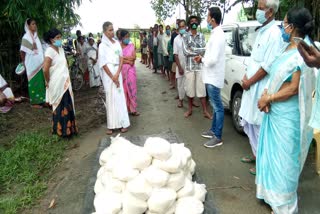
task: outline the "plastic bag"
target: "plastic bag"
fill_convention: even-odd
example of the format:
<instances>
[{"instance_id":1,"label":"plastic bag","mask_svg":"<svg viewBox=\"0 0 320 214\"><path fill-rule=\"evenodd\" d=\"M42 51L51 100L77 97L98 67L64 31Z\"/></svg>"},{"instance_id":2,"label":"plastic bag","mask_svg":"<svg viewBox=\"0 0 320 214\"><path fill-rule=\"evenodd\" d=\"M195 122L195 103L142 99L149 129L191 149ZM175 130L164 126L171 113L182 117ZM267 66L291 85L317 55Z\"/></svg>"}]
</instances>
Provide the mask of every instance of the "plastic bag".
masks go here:
<instances>
[{"instance_id":1,"label":"plastic bag","mask_svg":"<svg viewBox=\"0 0 320 214\"><path fill-rule=\"evenodd\" d=\"M193 197L185 197L180 199L179 199L176 204L176 207L175 214L202 214L204 210L204 206L202 202L199 200Z\"/></svg>"},{"instance_id":2,"label":"plastic bag","mask_svg":"<svg viewBox=\"0 0 320 214\"><path fill-rule=\"evenodd\" d=\"M162 170L155 167L155 166L152 165L145 169L141 172L143 176L144 176L146 180L152 187L156 187L158 188L162 187L166 185L169 178L169 173L166 172Z\"/></svg>"},{"instance_id":3,"label":"plastic bag","mask_svg":"<svg viewBox=\"0 0 320 214\"><path fill-rule=\"evenodd\" d=\"M177 196L176 192L172 189L168 188L160 188L158 189L154 189L148 201L148 209L150 212L159 213L164 213L168 212L170 208L171 208L175 201Z\"/></svg>"},{"instance_id":4,"label":"plastic bag","mask_svg":"<svg viewBox=\"0 0 320 214\"><path fill-rule=\"evenodd\" d=\"M129 193L133 196L139 199L146 201L150 197L152 190L152 189L151 185L147 182L142 174L140 174L132 180L128 182L126 188Z\"/></svg>"},{"instance_id":5,"label":"plastic bag","mask_svg":"<svg viewBox=\"0 0 320 214\"><path fill-rule=\"evenodd\" d=\"M108 192L104 192L96 195L94 201L94 205L96 213L101 214L117 214L121 210L122 204L122 195L118 193Z\"/></svg>"},{"instance_id":6,"label":"plastic bag","mask_svg":"<svg viewBox=\"0 0 320 214\"><path fill-rule=\"evenodd\" d=\"M147 153L153 157L160 160L166 160L170 158L171 156L171 146L169 142L164 139L157 137L149 137L146 141L144 145L144 148Z\"/></svg>"}]
</instances>

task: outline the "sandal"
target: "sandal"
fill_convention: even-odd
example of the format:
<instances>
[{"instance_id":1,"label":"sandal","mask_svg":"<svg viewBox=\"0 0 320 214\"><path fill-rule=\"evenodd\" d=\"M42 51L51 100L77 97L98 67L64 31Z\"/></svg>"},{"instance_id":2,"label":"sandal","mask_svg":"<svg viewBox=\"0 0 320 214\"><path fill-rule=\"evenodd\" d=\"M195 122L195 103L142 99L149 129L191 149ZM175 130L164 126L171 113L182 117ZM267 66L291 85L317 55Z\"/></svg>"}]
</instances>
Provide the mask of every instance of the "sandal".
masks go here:
<instances>
[{"instance_id":1,"label":"sandal","mask_svg":"<svg viewBox=\"0 0 320 214\"><path fill-rule=\"evenodd\" d=\"M253 168L250 168L249 172L251 173L249 174L256 175L256 168L254 166Z\"/></svg>"},{"instance_id":2,"label":"sandal","mask_svg":"<svg viewBox=\"0 0 320 214\"><path fill-rule=\"evenodd\" d=\"M134 116L139 116L141 114L138 112L132 112L131 115Z\"/></svg>"},{"instance_id":3,"label":"sandal","mask_svg":"<svg viewBox=\"0 0 320 214\"><path fill-rule=\"evenodd\" d=\"M241 162L246 163L253 163L257 160L252 156L246 156L241 158Z\"/></svg>"},{"instance_id":4,"label":"sandal","mask_svg":"<svg viewBox=\"0 0 320 214\"><path fill-rule=\"evenodd\" d=\"M107 136L108 135L112 135L113 133L113 131L109 129L106 131Z\"/></svg>"}]
</instances>

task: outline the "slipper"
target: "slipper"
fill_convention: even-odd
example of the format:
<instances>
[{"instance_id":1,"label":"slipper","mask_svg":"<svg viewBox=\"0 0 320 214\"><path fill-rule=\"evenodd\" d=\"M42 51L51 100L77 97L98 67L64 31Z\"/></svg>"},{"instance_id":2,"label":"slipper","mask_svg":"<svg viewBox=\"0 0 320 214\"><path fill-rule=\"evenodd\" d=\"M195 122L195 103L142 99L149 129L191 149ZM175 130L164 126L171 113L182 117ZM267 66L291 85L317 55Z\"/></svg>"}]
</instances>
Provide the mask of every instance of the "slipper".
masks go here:
<instances>
[{"instance_id":1,"label":"slipper","mask_svg":"<svg viewBox=\"0 0 320 214\"><path fill-rule=\"evenodd\" d=\"M134 112L130 113L132 116L139 116L141 114L138 112Z\"/></svg>"},{"instance_id":2,"label":"slipper","mask_svg":"<svg viewBox=\"0 0 320 214\"><path fill-rule=\"evenodd\" d=\"M185 118L187 118L191 116L192 114L192 112L185 112L184 115Z\"/></svg>"},{"instance_id":3,"label":"slipper","mask_svg":"<svg viewBox=\"0 0 320 214\"><path fill-rule=\"evenodd\" d=\"M111 130L107 130L106 133L108 135L112 135L113 133L113 131Z\"/></svg>"},{"instance_id":4,"label":"slipper","mask_svg":"<svg viewBox=\"0 0 320 214\"><path fill-rule=\"evenodd\" d=\"M241 162L246 163L254 163L256 160L251 156L246 156L241 158Z\"/></svg>"},{"instance_id":5,"label":"slipper","mask_svg":"<svg viewBox=\"0 0 320 214\"><path fill-rule=\"evenodd\" d=\"M250 168L249 172L251 173L249 174L256 175L256 168L254 166L253 168Z\"/></svg>"},{"instance_id":6,"label":"slipper","mask_svg":"<svg viewBox=\"0 0 320 214\"><path fill-rule=\"evenodd\" d=\"M183 106L182 102L181 104L180 102L177 106L178 108L182 108Z\"/></svg>"}]
</instances>

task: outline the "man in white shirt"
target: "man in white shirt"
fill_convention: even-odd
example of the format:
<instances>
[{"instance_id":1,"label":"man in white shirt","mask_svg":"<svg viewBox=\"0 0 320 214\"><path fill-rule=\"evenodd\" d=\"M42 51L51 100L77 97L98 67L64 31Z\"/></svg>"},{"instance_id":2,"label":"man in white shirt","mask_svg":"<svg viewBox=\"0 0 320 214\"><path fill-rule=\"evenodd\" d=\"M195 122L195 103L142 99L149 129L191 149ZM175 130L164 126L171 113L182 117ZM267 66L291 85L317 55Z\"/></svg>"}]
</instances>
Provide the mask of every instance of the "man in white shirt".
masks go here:
<instances>
[{"instance_id":1,"label":"man in white shirt","mask_svg":"<svg viewBox=\"0 0 320 214\"><path fill-rule=\"evenodd\" d=\"M205 83L210 102L212 106L214 113L212 123L210 130L203 132L202 136L206 138L210 138L210 140L203 145L208 148L212 148L223 144L222 138L222 134L224 119L224 109L221 98L220 90L224 87L225 65L225 36L223 31L220 25L222 15L220 9L217 7L210 7L208 13L207 18L208 28L211 32L209 40L206 47L206 51L204 57L200 55L195 57L194 60L199 63L202 62L203 64L203 71L202 78L204 83Z\"/></svg>"},{"instance_id":2,"label":"man in white shirt","mask_svg":"<svg viewBox=\"0 0 320 214\"><path fill-rule=\"evenodd\" d=\"M164 68L164 72L167 76L168 81L170 81L170 72L171 68L169 68L169 59L168 46L168 42L170 42L171 36L171 29L169 25L167 25L166 28L165 35L162 41L163 52Z\"/></svg>"},{"instance_id":3,"label":"man in white shirt","mask_svg":"<svg viewBox=\"0 0 320 214\"><path fill-rule=\"evenodd\" d=\"M183 51L183 35L186 34L186 21L184 20L180 20L178 26L179 24L179 35L174 39L174 43L173 52L175 60L177 66L176 71L177 86L179 97L178 106L176 107L181 108L183 107L183 100L185 96L185 91L184 87L185 81L185 76L184 74L185 72L186 58Z\"/></svg>"},{"instance_id":4,"label":"man in white shirt","mask_svg":"<svg viewBox=\"0 0 320 214\"><path fill-rule=\"evenodd\" d=\"M159 33L157 37L158 39L158 66L160 69L162 75L165 76L163 67L164 63L164 59L163 55L164 51L163 42L164 38L163 25L160 24L159 27Z\"/></svg>"},{"instance_id":5,"label":"man in white shirt","mask_svg":"<svg viewBox=\"0 0 320 214\"><path fill-rule=\"evenodd\" d=\"M283 43L280 29L277 25L274 19L279 7L279 0L259 0L256 15L258 22L263 25L257 30L258 32L252 51L249 64L247 68L247 71L242 81L242 86L244 90L241 105L239 112L239 116L242 117L242 124L244 128L244 132L248 135L253 154L253 157L248 156L241 159L242 162L247 163L255 162L256 150L257 152L259 138L260 126L262 119L264 113L259 110L257 106L258 101L264 90L270 75L268 73L272 63L281 50ZM251 168L249 172L255 176L255 168Z\"/></svg>"}]
</instances>

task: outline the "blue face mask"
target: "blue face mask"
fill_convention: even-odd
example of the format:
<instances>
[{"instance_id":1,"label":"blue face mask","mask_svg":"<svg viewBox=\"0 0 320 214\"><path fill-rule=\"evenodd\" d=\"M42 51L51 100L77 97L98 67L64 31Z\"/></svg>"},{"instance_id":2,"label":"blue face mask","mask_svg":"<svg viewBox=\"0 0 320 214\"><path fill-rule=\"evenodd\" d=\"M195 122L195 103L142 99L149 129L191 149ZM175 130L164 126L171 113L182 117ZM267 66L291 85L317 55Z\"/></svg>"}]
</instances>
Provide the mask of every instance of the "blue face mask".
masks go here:
<instances>
[{"instance_id":1,"label":"blue face mask","mask_svg":"<svg viewBox=\"0 0 320 214\"><path fill-rule=\"evenodd\" d=\"M266 16L265 18L265 13L267 13L263 10L257 9L256 13L256 17L257 21L261 24L264 24L267 20Z\"/></svg>"},{"instance_id":2,"label":"blue face mask","mask_svg":"<svg viewBox=\"0 0 320 214\"><path fill-rule=\"evenodd\" d=\"M289 43L290 41L290 34L285 32L285 30L289 25L285 28L282 26L281 28L281 32L284 43L285 42Z\"/></svg>"},{"instance_id":3,"label":"blue face mask","mask_svg":"<svg viewBox=\"0 0 320 214\"><path fill-rule=\"evenodd\" d=\"M53 45L57 47L61 47L62 45L62 40L55 40L53 44Z\"/></svg>"},{"instance_id":4,"label":"blue face mask","mask_svg":"<svg viewBox=\"0 0 320 214\"><path fill-rule=\"evenodd\" d=\"M170 35L170 30L166 30L166 34L169 35Z\"/></svg>"},{"instance_id":5,"label":"blue face mask","mask_svg":"<svg viewBox=\"0 0 320 214\"><path fill-rule=\"evenodd\" d=\"M209 22L207 25L207 29L210 31L214 28L212 26Z\"/></svg>"},{"instance_id":6,"label":"blue face mask","mask_svg":"<svg viewBox=\"0 0 320 214\"><path fill-rule=\"evenodd\" d=\"M127 45L130 43L130 39L128 38L127 38L123 40L123 42L126 46Z\"/></svg>"},{"instance_id":7,"label":"blue face mask","mask_svg":"<svg viewBox=\"0 0 320 214\"><path fill-rule=\"evenodd\" d=\"M183 35L186 33L186 30L184 29L180 29L179 32L182 36Z\"/></svg>"}]
</instances>

